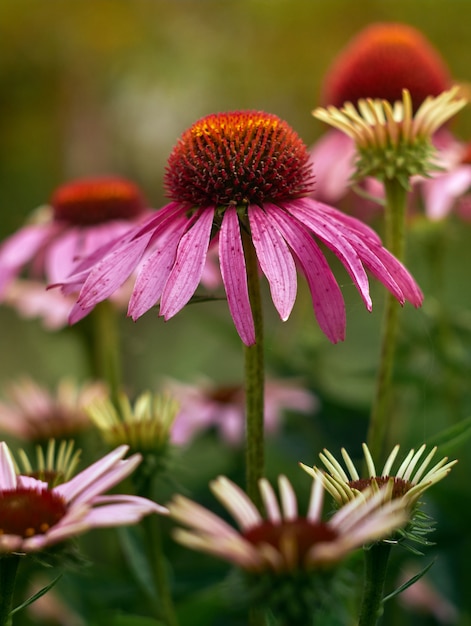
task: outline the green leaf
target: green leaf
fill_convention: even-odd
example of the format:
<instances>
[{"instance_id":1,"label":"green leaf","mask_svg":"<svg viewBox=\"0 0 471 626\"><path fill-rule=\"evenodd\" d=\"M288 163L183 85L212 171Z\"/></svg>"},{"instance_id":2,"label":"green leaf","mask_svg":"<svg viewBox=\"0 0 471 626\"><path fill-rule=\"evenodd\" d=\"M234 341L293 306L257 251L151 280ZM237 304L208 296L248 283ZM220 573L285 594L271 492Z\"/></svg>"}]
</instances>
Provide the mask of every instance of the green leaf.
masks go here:
<instances>
[{"instance_id":1,"label":"green leaf","mask_svg":"<svg viewBox=\"0 0 471 626\"><path fill-rule=\"evenodd\" d=\"M457 424L450 427L426 441L427 445L435 446L439 447L441 451L447 454L451 451L464 443L468 439L471 437L471 417L469 417L464 419Z\"/></svg>"},{"instance_id":2,"label":"green leaf","mask_svg":"<svg viewBox=\"0 0 471 626\"><path fill-rule=\"evenodd\" d=\"M114 616L109 622L109 626L166 626L165 622L149 617L134 615L129 615L122 614Z\"/></svg>"},{"instance_id":3,"label":"green leaf","mask_svg":"<svg viewBox=\"0 0 471 626\"><path fill-rule=\"evenodd\" d=\"M47 585L34 594L29 598L10 612L10 616L11 616L30 605L49 591L53 587L55 586L62 576L62 574L60 574Z\"/></svg>"},{"instance_id":4,"label":"green leaf","mask_svg":"<svg viewBox=\"0 0 471 626\"><path fill-rule=\"evenodd\" d=\"M402 585L390 594L384 597L382 601L382 604L395 597L404 591L411 586L426 574L430 568L431 568L435 561L433 561L430 563L417 574L415 575Z\"/></svg>"},{"instance_id":5,"label":"green leaf","mask_svg":"<svg viewBox=\"0 0 471 626\"><path fill-rule=\"evenodd\" d=\"M151 598L155 596L155 586L152 573L145 549L139 535L137 527L120 527L118 530L118 535L121 547L125 556L128 565L137 582L145 592Z\"/></svg>"}]
</instances>

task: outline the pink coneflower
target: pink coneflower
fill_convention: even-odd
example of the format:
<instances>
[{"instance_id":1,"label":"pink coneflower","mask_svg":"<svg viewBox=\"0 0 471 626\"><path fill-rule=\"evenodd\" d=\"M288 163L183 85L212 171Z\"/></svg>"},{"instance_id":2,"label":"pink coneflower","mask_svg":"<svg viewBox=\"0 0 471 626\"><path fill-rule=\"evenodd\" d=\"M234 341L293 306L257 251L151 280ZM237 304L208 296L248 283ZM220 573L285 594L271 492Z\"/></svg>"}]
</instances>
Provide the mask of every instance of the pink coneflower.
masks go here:
<instances>
[{"instance_id":1,"label":"pink coneflower","mask_svg":"<svg viewBox=\"0 0 471 626\"><path fill-rule=\"evenodd\" d=\"M282 572L334 565L354 549L385 536L402 525L406 519L401 507L392 501L385 503L385 490L377 493L367 500L355 499L336 513L325 523L321 518L324 489L320 480L314 480L307 515L299 517L296 494L286 476L280 476L278 481L281 505L281 510L274 491L267 479L259 480L260 491L267 517L263 517L255 505L240 487L222 475L210 484L211 490L236 520L240 530L238 531L209 510L181 495L177 495L168 506L170 516L188 528L175 530L175 539L188 547L209 553L229 561L248 571L257 572L269 571Z\"/></svg>"},{"instance_id":2,"label":"pink coneflower","mask_svg":"<svg viewBox=\"0 0 471 626\"><path fill-rule=\"evenodd\" d=\"M383 247L376 233L360 222L309 197L314 185L306 146L289 125L275 115L257 111L239 111L210 115L201 119L184 132L169 158L165 181L171 202L109 250L98 263L84 262L64 286L66 293L83 286L70 318L72 323L86 315L97 303L109 297L131 274L149 247L156 246L139 269L127 313L135 320L160 301L160 315L169 320L189 302L200 282L209 246L215 235L219 233L219 260L228 303L237 331L246 345L255 344L255 332L247 285L246 263L242 241L242 231L250 234L262 272L268 279L274 304L282 320L288 319L295 300L297 287L296 263L306 276L312 295L315 313L322 330L332 342L343 340L345 332L345 309L341 291L314 236L339 257L358 289L368 310L372 307L365 268L383 283L402 304L407 300L418 306L423 302L420 290L404 267Z\"/></svg>"},{"instance_id":3,"label":"pink coneflower","mask_svg":"<svg viewBox=\"0 0 471 626\"><path fill-rule=\"evenodd\" d=\"M59 382L54 392L40 385L30 378L25 377L5 385L4 391L5 401L0 402L0 432L6 433L27 441L45 441L51 438L67 438L74 435L90 426L90 421L85 409L91 402L107 397L106 387L101 382L90 382L79 385L68 379L64 379Z\"/></svg>"},{"instance_id":4,"label":"pink coneflower","mask_svg":"<svg viewBox=\"0 0 471 626\"><path fill-rule=\"evenodd\" d=\"M135 184L123 178L108 176L75 180L58 187L52 195L49 205L40 208L28 224L4 241L0 247L0 299L19 307L20 313L30 317L37 315L52 320L48 309L56 307L56 295L45 291L45 285L64 280L72 271L76 263L122 235L149 213L144 197ZM58 327L66 323L72 302L65 314L58 318L59 313L53 318L52 327ZM32 283L17 281L24 273ZM42 285L42 294L38 294L38 285Z\"/></svg>"},{"instance_id":5,"label":"pink coneflower","mask_svg":"<svg viewBox=\"0 0 471 626\"><path fill-rule=\"evenodd\" d=\"M126 495L103 495L106 491L131 474L142 460L139 454L124 460L128 447L121 446L68 481L51 489L45 482L16 474L12 457L6 443L0 442L0 553L29 553L43 550L52 545L68 540L93 528L135 524L144 516L151 513L167 513L167 509L145 498Z\"/></svg>"},{"instance_id":6,"label":"pink coneflower","mask_svg":"<svg viewBox=\"0 0 471 626\"><path fill-rule=\"evenodd\" d=\"M321 101L324 106L342 107L347 101L356 104L359 100L368 98L386 100L392 104L402 99L403 88L410 92L413 113L428 96L436 96L451 87L451 77L444 61L436 50L420 31L406 24L396 23L376 23L368 26L357 34L337 56L327 71L322 89ZM312 147L311 160L318 182L313 196L325 202L338 202L351 191L351 178L355 171L354 159L356 153L353 139L336 130L330 130ZM375 203L363 197L372 196L380 201L384 196L381 183L368 177L361 184L362 196L349 195L348 199L352 212L364 214L373 214Z\"/></svg>"},{"instance_id":7,"label":"pink coneflower","mask_svg":"<svg viewBox=\"0 0 471 626\"><path fill-rule=\"evenodd\" d=\"M232 445L241 444L244 438L245 418L245 395L242 385L218 385L205 380L198 384L191 385L171 380L167 382L168 389L180 406L171 430L171 440L175 443L181 445L187 444L198 433L212 427L216 428L226 442ZM264 405L264 416L265 432L273 434L279 430L283 412L287 410L304 413L313 413L317 408L318 402L314 395L295 383L282 380L268 379L265 384Z\"/></svg>"}]
</instances>

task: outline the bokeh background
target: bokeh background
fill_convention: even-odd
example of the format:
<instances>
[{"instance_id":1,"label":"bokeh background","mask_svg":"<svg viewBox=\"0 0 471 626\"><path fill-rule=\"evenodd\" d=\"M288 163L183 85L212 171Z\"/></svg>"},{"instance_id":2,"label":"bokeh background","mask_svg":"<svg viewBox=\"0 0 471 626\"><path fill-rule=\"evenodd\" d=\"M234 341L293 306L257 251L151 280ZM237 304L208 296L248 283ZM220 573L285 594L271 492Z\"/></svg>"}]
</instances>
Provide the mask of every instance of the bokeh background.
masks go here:
<instances>
[{"instance_id":1,"label":"bokeh background","mask_svg":"<svg viewBox=\"0 0 471 626\"><path fill-rule=\"evenodd\" d=\"M105 173L119 173L140 183L151 206L158 208L166 201L162 181L166 160L179 135L199 117L213 112L245 108L266 110L286 119L310 146L325 129L309 114L318 103L323 76L331 60L353 34L372 21L402 21L418 27L442 53L456 81L471 82L470 0L51 0L1 0L0 7L0 233L2 239L20 227L33 209L47 202L54 187L75 177ZM406 262L426 293L425 305L419 312L406 307L396 375L398 391L392 423L393 437L405 448L429 440L471 415L471 293L468 269L471 265L471 226L453 217L437 226L417 217L409 226ZM320 398L321 408L314 416L287 416L280 436L269 442L267 471L271 478L283 470L307 495L305 475L299 476L296 462L314 463L324 446L336 453L344 445L357 456L364 441L377 361L384 289L372 284L374 312L367 314L353 285L334 263L347 301L347 338L344 344L332 347L316 327L306 286L300 282L299 295L291 320L281 325L267 299L267 362L271 375L299 379ZM193 305L166 324L151 311L135 324L123 316L121 327L126 379L131 394L156 387L165 375L188 381L203 375L222 383L242 380L242 352L223 302ZM405 554L395 566L395 578L406 566L420 567L436 559L426 579L457 608L456 625L471 625L471 534L470 444L463 441L443 451L460 458L452 474L427 497L427 507L437 522L434 542L421 558ZM65 373L83 379L89 375L87 355L79 332L73 328L54 333L44 329L39 321L22 320L15 311L0 307L0 384L26 373L52 387ZM206 481L222 472L237 477L241 471L239 455L228 451L214 433L209 433L188 450L179 478L193 494L208 499ZM113 623L106 608L129 600L119 596L121 579L114 571L117 594L102 589L89 572L84 582L77 573L66 582L64 593L89 624ZM200 613L196 601L183 593L191 586L191 559L187 556L181 592L182 612L192 616L191 624L241 623L218 620L216 609ZM438 617L413 612L397 604L390 609L384 624L434 626ZM453 130L463 141L471 138L471 107L466 108L454 123ZM205 562L204 575L198 579L199 588L223 575L223 568ZM90 548L103 535L95 534L86 544Z\"/></svg>"}]
</instances>

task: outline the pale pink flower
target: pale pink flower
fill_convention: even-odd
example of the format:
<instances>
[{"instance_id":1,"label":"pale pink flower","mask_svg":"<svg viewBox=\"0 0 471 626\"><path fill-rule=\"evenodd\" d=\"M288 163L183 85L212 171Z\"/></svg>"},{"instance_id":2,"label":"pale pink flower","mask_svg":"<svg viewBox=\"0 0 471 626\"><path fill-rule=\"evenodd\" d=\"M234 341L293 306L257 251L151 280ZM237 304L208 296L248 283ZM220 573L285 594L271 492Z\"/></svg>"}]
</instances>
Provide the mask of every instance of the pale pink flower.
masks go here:
<instances>
[{"instance_id":1,"label":"pale pink flower","mask_svg":"<svg viewBox=\"0 0 471 626\"><path fill-rule=\"evenodd\" d=\"M229 308L238 333L245 344L250 346L256 340L247 282L245 254L242 241L244 232L249 233L262 271L269 283L273 302L282 320L288 319L296 298L297 286L296 265L302 270L309 284L316 316L322 330L333 343L342 340L345 334L345 308L342 293L316 238L340 258L369 311L372 307L366 268L402 303L408 300L418 307L422 301L422 293L404 266L383 247L377 234L364 224L310 197L313 183L307 148L289 125L276 116L255 110L210 115L198 121L183 134L169 158L165 183L172 201L106 252L100 260L95 256L79 265L76 273L62 285L66 294L81 289L79 299L71 314L71 323L76 322L91 311L97 303L107 298L130 276L147 251L152 250L139 270L127 313L135 320L160 301L160 314L167 321L188 303L199 285L211 241L219 232L219 261Z\"/></svg>"},{"instance_id":2,"label":"pale pink flower","mask_svg":"<svg viewBox=\"0 0 471 626\"><path fill-rule=\"evenodd\" d=\"M0 246L0 301L18 307L19 313L27 317L42 317L49 328L58 328L66 324L73 300L69 299L58 305L58 294L46 292L47 284L59 282L67 277L81 258L86 257L123 235L134 225L150 214L140 190L134 183L122 178L108 176L75 180L58 187L51 196L50 205L38 208L29 223L5 240ZM22 282L23 274L29 280Z\"/></svg>"},{"instance_id":3,"label":"pale pink flower","mask_svg":"<svg viewBox=\"0 0 471 626\"><path fill-rule=\"evenodd\" d=\"M180 406L171 429L171 440L176 444L182 445L188 443L200 432L212 427L216 428L224 440L230 444L239 444L244 440L245 418L245 397L242 385L217 385L205 380L196 385L185 384L177 381L169 380L166 385L170 393ZM265 433L270 434L278 433L283 413L287 410L311 415L317 410L318 402L314 395L292 381L268 379L265 385L264 410Z\"/></svg>"},{"instance_id":4,"label":"pale pink flower","mask_svg":"<svg viewBox=\"0 0 471 626\"><path fill-rule=\"evenodd\" d=\"M67 438L90 426L90 421L85 409L91 403L107 396L106 386L99 382L89 382L79 385L69 379L62 379L53 392L28 377L24 377L4 386L4 401L0 401L0 432L7 433L21 439L30 441L45 440L52 438Z\"/></svg>"},{"instance_id":5,"label":"pale pink flower","mask_svg":"<svg viewBox=\"0 0 471 626\"><path fill-rule=\"evenodd\" d=\"M249 572L260 573L271 571L278 574L299 570L310 570L332 566L363 545L385 537L402 526L406 520L405 513L396 501L384 502L384 489L366 500L354 499L337 512L326 522L322 521L323 488L321 481L314 480L307 515L302 517L298 513L297 498L292 486L284 475L278 479L281 508L271 484L265 478L259 481L260 491L266 513L265 518L242 489L225 477L221 476L210 484L211 490L238 523L239 531L218 516L184 496L178 495L168 504L171 517L187 528L177 528L173 534L177 541L190 548L217 556Z\"/></svg>"},{"instance_id":6,"label":"pale pink flower","mask_svg":"<svg viewBox=\"0 0 471 626\"><path fill-rule=\"evenodd\" d=\"M143 516L153 513L166 514L167 509L145 498L127 495L102 495L132 473L142 460L138 454L124 460L128 447L122 445L66 482L50 489L45 482L16 474L12 456L6 443L0 442L0 553L29 553L43 550L52 545L65 541L94 528L136 524Z\"/></svg>"},{"instance_id":7,"label":"pale pink flower","mask_svg":"<svg viewBox=\"0 0 471 626\"><path fill-rule=\"evenodd\" d=\"M423 615L433 616L438 623L445 624L457 624L459 619L459 613L456 607L424 576L406 589L397 597L399 601L405 609ZM420 568L409 564L401 573L400 579L398 581L398 586L403 585L419 572Z\"/></svg>"}]
</instances>

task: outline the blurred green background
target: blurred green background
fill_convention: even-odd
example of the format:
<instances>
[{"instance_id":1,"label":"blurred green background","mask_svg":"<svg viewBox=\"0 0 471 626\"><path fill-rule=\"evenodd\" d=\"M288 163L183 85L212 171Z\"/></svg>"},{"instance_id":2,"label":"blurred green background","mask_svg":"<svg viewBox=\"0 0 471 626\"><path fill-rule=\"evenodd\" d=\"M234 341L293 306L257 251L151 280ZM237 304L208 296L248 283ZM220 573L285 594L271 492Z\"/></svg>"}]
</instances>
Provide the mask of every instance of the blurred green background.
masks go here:
<instances>
[{"instance_id":1,"label":"blurred green background","mask_svg":"<svg viewBox=\"0 0 471 626\"><path fill-rule=\"evenodd\" d=\"M199 117L213 112L246 108L265 110L286 119L310 146L324 130L309 114L318 102L323 75L332 59L353 34L372 21L402 21L418 27L442 53L456 81L471 82L471 0L168 0L2 0L0 4L0 235L2 239L19 228L33 209L47 202L53 189L67 179L102 173L118 173L138 181L152 206L159 207L165 202L162 180L166 159L180 134ZM434 437L437 433L471 415L471 291L467 272L471 264L471 226L453 218L435 228L420 219L410 227L407 264L425 291L426 301L421 311L406 310L396 375L399 387L393 432L405 449ZM283 470L304 488L304 476L298 477L296 462L314 463L323 446L335 452L344 445L355 455L364 439L378 353L383 289L373 284L374 313L368 315L350 281L335 264L347 302L347 341L332 347L316 328L308 292L301 280L296 308L287 324L280 324L267 297L267 363L273 375L301 378L322 400L322 409L316 417L287 419L283 436L268 446L268 473L272 476ZM123 316L121 327L127 381L132 394L156 385L167 375L189 380L201 374L223 381L241 380L243 355L223 302L191 306L165 325L152 311L135 324ZM470 444L448 450L461 461L448 479L433 490L429 506L438 523L437 546L429 548L423 563L438 558L428 577L459 609L458 625L471 625L471 569L467 568L471 554ZM23 320L4 306L0 310L0 383L25 372L52 386L64 373L87 377L87 359L79 334L74 328L55 333L45 331L39 322ZM217 438L207 438L190 452L196 460L211 451L211 464L203 469L198 488L218 472L236 472L232 457L217 452ZM434 626L436 619L392 609L386 623ZM464 141L471 138L471 107L465 109L452 128ZM432 261L442 262L439 275Z\"/></svg>"}]
</instances>

